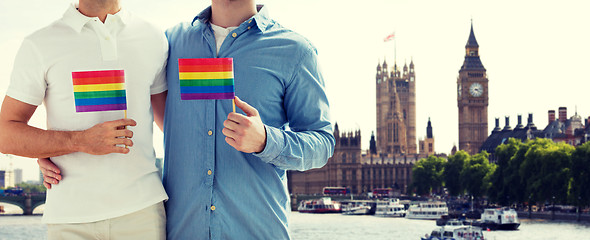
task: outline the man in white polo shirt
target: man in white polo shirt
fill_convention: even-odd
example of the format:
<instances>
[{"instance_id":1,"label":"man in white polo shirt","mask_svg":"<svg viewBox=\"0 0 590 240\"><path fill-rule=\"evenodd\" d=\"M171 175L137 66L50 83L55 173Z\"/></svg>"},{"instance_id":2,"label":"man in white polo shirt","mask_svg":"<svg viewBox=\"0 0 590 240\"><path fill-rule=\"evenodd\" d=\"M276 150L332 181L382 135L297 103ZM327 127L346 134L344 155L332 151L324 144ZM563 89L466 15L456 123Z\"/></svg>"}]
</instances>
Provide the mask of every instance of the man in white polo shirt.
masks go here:
<instances>
[{"instance_id":1,"label":"man in white polo shirt","mask_svg":"<svg viewBox=\"0 0 590 240\"><path fill-rule=\"evenodd\" d=\"M164 73L167 55L167 42L163 33L151 25L121 9L119 0L79 0L79 4L73 4L59 20L25 38L15 60L11 81L0 112L0 152L34 158L50 158L60 169L64 179L48 191L43 221L48 224L48 239L165 239L165 215L162 202L168 198L164 190L155 165L155 154L152 141L153 117L150 102L165 97L166 85ZM28 125L28 120L43 101L47 110L47 130L39 129ZM103 97L88 101L80 91L90 91ZM163 105L153 104L153 109L160 113ZM155 116L156 122L161 125L162 116ZM112 98L106 93L121 94ZM91 84L81 88L78 84ZM108 76L103 73L117 73Z\"/></svg>"}]
</instances>

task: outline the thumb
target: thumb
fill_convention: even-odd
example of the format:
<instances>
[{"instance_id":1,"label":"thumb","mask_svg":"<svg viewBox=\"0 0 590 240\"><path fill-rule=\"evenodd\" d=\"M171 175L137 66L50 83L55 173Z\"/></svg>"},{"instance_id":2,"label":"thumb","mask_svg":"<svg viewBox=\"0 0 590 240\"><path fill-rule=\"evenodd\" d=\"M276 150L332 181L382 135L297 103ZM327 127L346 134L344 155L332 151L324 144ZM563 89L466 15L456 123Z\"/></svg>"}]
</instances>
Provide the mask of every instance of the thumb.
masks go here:
<instances>
[{"instance_id":1,"label":"thumb","mask_svg":"<svg viewBox=\"0 0 590 240\"><path fill-rule=\"evenodd\" d=\"M258 115L258 111L256 109L245 102L241 100L236 96L234 98L236 106L242 110L248 116L256 116Z\"/></svg>"}]
</instances>

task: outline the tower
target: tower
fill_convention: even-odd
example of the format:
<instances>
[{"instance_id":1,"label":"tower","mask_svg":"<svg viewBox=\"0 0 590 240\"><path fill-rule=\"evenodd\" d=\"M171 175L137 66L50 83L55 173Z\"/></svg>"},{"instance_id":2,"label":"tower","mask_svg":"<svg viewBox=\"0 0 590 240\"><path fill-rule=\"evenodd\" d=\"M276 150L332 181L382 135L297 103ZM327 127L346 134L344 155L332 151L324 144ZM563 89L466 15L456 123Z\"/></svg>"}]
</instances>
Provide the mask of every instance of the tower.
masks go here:
<instances>
[{"instance_id":1,"label":"tower","mask_svg":"<svg viewBox=\"0 0 590 240\"><path fill-rule=\"evenodd\" d=\"M420 154L425 154L429 156L435 154L434 143L434 139L433 135L431 121L429 117L428 121L426 131L427 132L426 137L424 140L420 140L419 143Z\"/></svg>"},{"instance_id":2,"label":"tower","mask_svg":"<svg viewBox=\"0 0 590 240\"><path fill-rule=\"evenodd\" d=\"M480 59L479 50L479 46L476 40L473 29L473 24L471 24L471 31L467 43L465 47L466 53L463 65L459 71L459 75L457 79L457 90L459 129L459 149L464 150L470 154L476 154L481 146L487 137L488 125L487 121L488 93L488 79L486 75L486 71Z\"/></svg>"},{"instance_id":3,"label":"tower","mask_svg":"<svg viewBox=\"0 0 590 240\"><path fill-rule=\"evenodd\" d=\"M377 133L376 140L377 152L387 155L392 154L414 154L417 152L416 133L416 99L415 76L413 59L409 65L405 64L401 72L396 63L390 73L386 62L379 63L377 67L376 82Z\"/></svg>"}]
</instances>

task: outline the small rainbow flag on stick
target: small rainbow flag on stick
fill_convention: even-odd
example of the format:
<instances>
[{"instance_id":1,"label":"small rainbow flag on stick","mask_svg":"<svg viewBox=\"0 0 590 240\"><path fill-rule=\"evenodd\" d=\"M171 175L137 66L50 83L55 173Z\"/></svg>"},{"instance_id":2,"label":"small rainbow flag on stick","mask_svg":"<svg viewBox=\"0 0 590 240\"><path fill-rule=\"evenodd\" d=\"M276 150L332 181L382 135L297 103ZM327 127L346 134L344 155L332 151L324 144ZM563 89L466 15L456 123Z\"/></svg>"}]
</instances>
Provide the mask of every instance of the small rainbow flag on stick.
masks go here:
<instances>
[{"instance_id":1,"label":"small rainbow flag on stick","mask_svg":"<svg viewBox=\"0 0 590 240\"><path fill-rule=\"evenodd\" d=\"M72 72L73 86L75 100L76 112L93 112L100 111L123 110L127 110L125 84L125 79L124 70L105 70L103 71L90 71Z\"/></svg>"},{"instance_id":2,"label":"small rainbow flag on stick","mask_svg":"<svg viewBox=\"0 0 590 240\"><path fill-rule=\"evenodd\" d=\"M233 64L233 58L199 58L197 59L178 59L179 63L179 77L181 96L181 100L219 99L233 99L235 95L234 85Z\"/></svg>"}]
</instances>

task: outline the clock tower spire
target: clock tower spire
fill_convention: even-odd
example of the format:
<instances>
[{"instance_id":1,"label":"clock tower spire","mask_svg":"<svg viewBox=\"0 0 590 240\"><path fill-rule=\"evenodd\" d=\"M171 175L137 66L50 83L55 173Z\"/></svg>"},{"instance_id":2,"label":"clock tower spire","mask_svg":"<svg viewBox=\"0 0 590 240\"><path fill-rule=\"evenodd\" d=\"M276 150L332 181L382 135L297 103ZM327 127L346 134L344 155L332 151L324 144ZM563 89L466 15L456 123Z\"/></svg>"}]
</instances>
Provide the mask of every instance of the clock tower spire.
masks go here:
<instances>
[{"instance_id":1,"label":"clock tower spire","mask_svg":"<svg viewBox=\"0 0 590 240\"><path fill-rule=\"evenodd\" d=\"M480 59L479 48L473 29L473 23L471 23L471 27L470 34L465 49L465 57L464 62L459 71L459 75L457 79L457 91L459 126L459 149L467 152L471 155L478 153L481 146L488 136L487 110L488 104L488 80L485 69Z\"/></svg>"}]
</instances>

